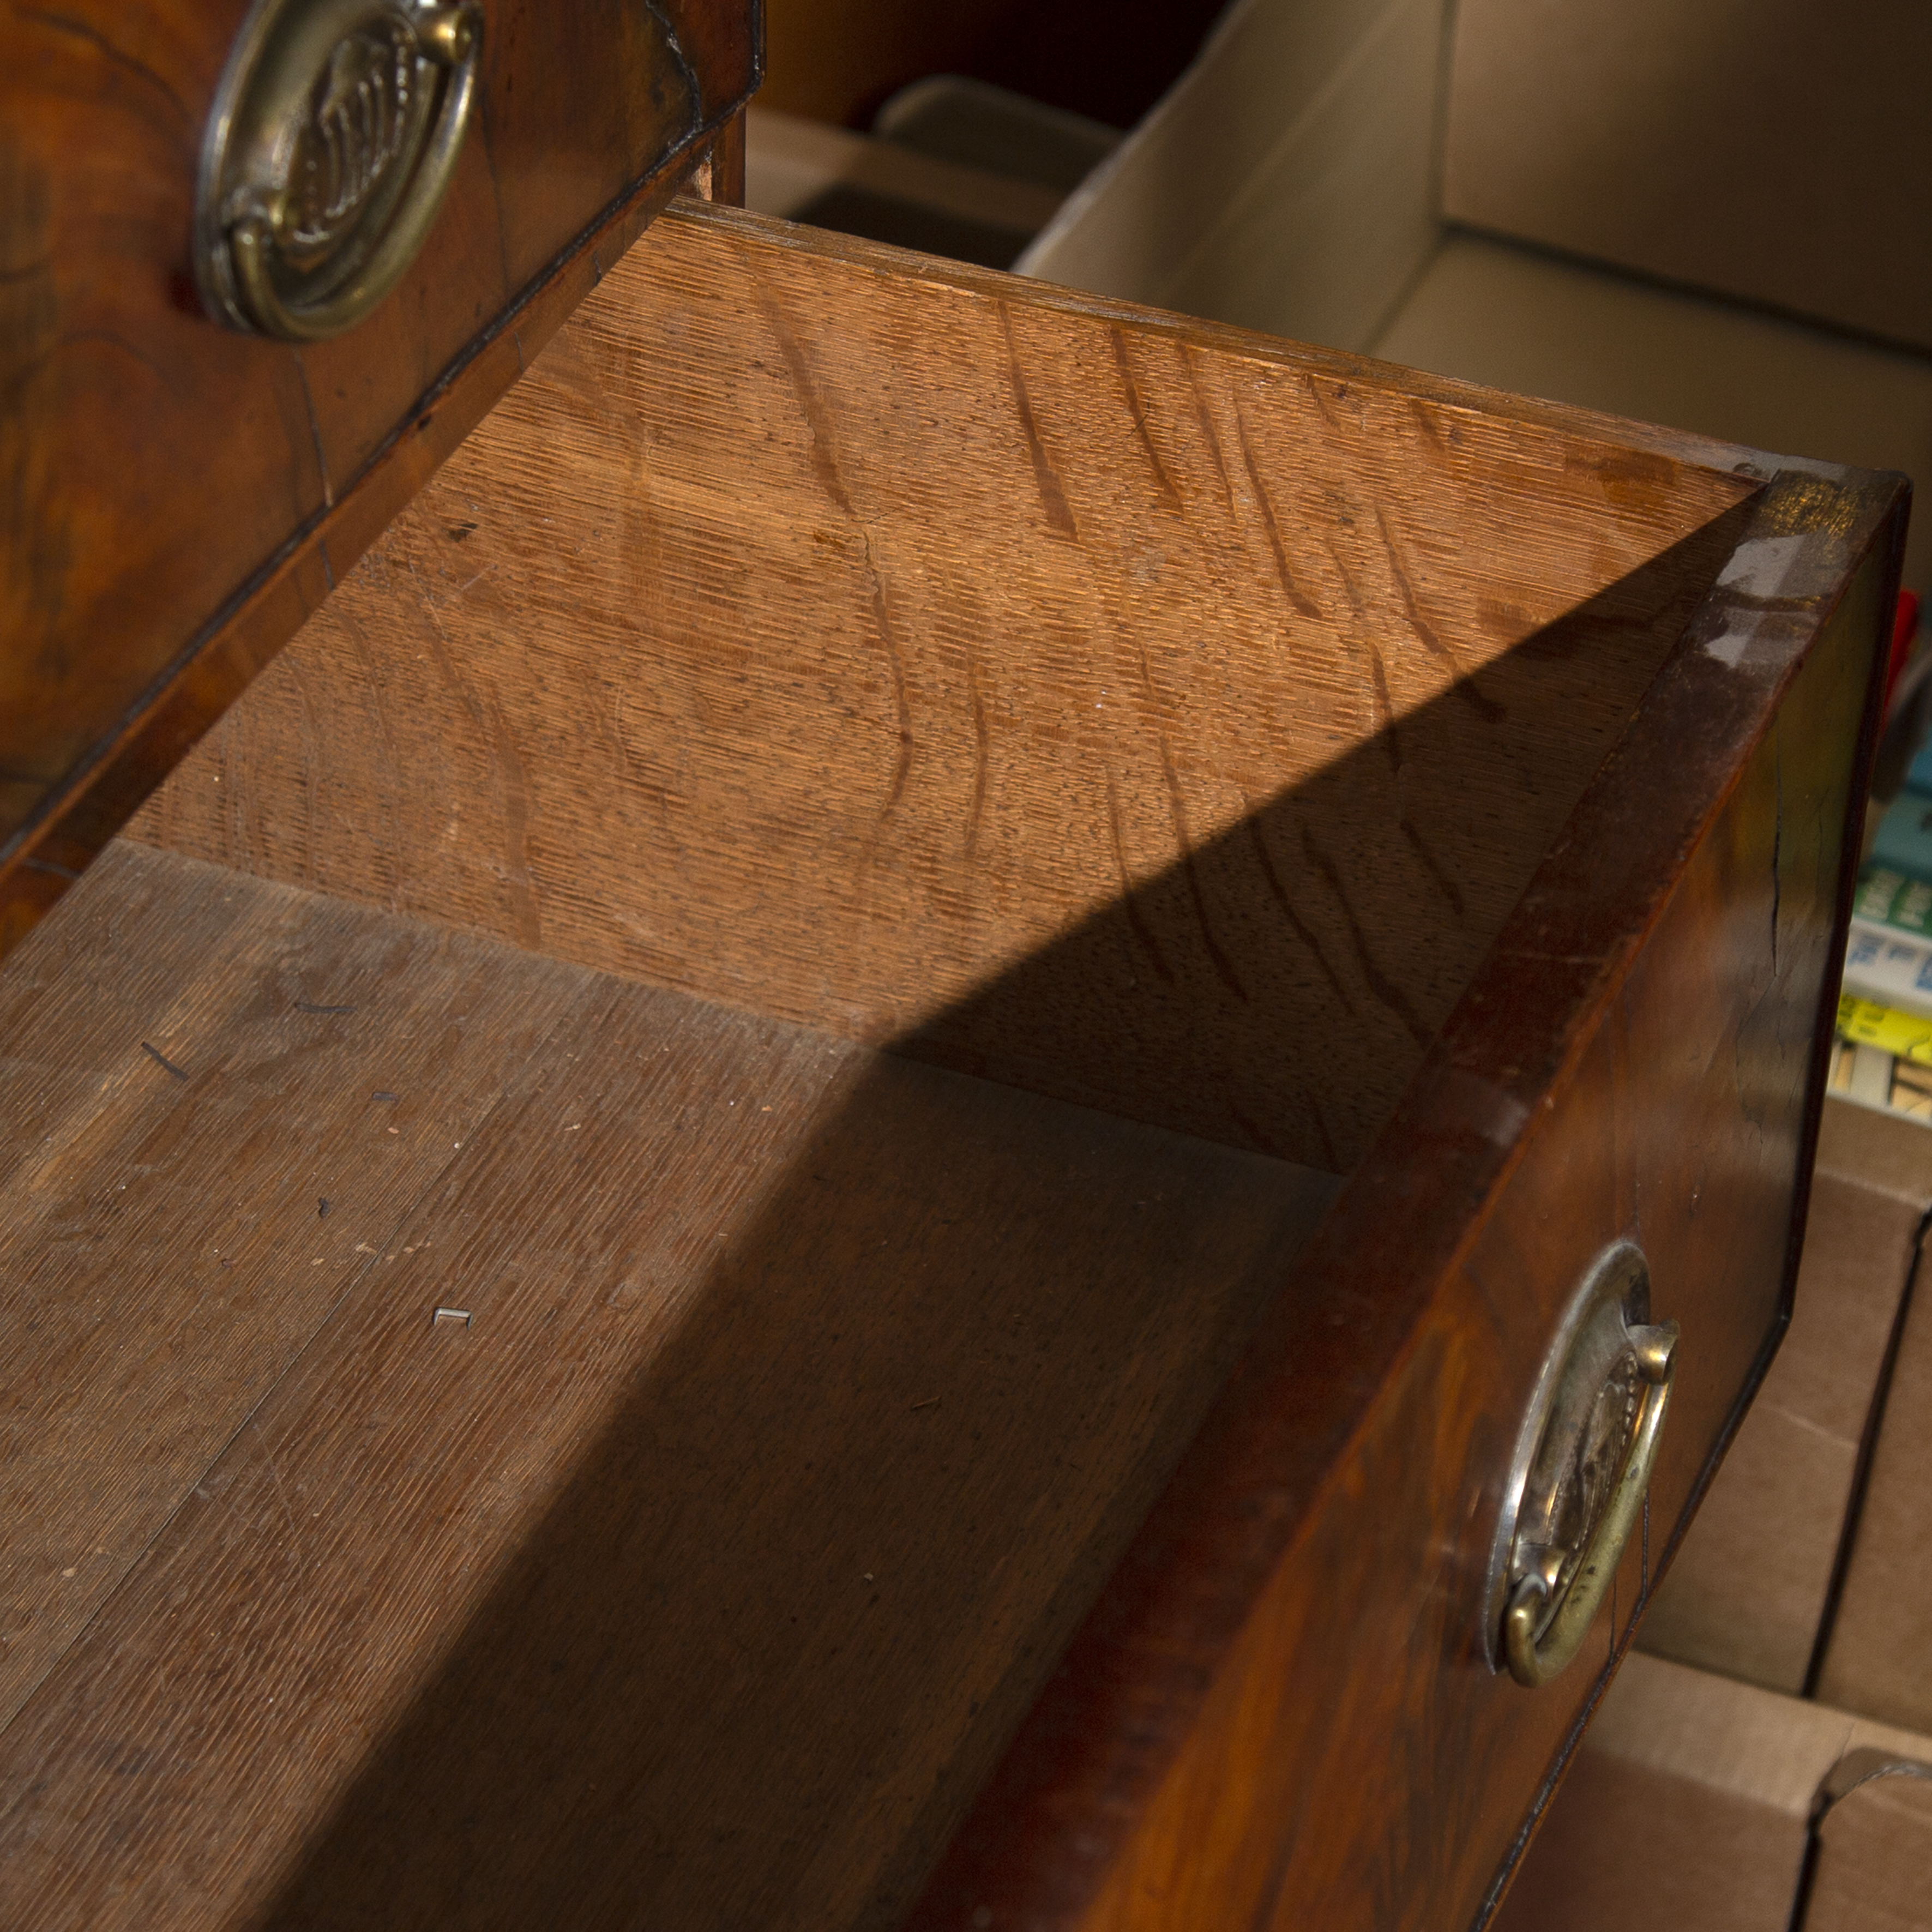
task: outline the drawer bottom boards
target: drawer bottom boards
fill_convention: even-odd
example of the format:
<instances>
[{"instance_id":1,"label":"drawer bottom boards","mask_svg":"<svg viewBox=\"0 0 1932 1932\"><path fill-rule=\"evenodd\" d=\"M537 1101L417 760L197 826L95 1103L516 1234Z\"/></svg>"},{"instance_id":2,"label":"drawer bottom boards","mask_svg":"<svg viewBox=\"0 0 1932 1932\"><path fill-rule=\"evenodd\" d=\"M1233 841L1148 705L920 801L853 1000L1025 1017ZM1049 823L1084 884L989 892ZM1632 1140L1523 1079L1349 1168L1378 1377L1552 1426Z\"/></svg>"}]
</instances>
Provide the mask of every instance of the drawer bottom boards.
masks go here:
<instances>
[{"instance_id":1,"label":"drawer bottom boards","mask_svg":"<svg viewBox=\"0 0 1932 1932\"><path fill-rule=\"evenodd\" d=\"M22 1926L888 1923L1028 1705L1222 1380L1256 1315L1337 1184L1332 1177L1001 1087L717 1006L124 844L6 972L5 1196L14 1323L10 1433L40 1453L10 1461L0 1677L0 1919Z\"/></svg>"},{"instance_id":2,"label":"drawer bottom boards","mask_svg":"<svg viewBox=\"0 0 1932 1932\"><path fill-rule=\"evenodd\" d=\"M1880 634L1896 580L1902 489L712 210L662 220L142 814L124 844L0 971L10 1382L0 1727L0 1921L48 1932L126 1928L1186 1932L1460 1932L1488 1911L1782 1324L1809 1161ZM1490 1669L1488 1574L1514 1445L1577 1280L1616 1241L1639 1244L1682 1355L1648 1502L1573 1667L1531 1692Z\"/></svg>"}]
</instances>

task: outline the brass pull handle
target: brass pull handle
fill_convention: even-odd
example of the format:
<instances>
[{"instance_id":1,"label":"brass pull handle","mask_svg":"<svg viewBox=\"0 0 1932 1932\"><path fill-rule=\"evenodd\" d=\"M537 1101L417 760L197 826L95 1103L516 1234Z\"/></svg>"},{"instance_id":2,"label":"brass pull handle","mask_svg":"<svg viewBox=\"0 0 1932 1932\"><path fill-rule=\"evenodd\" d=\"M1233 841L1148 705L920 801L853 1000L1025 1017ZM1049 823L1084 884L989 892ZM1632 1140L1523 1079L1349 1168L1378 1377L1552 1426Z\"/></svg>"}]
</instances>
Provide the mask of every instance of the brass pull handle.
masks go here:
<instances>
[{"instance_id":1,"label":"brass pull handle","mask_svg":"<svg viewBox=\"0 0 1932 1932\"><path fill-rule=\"evenodd\" d=\"M1528 1688L1547 1682L1572 1661L1602 1604L1630 1533L1640 1518L1668 1406L1678 1334L1677 1324L1648 1322L1648 1270L1642 1253L1632 1244L1619 1243L1598 1260L1578 1291L1551 1351L1519 1439L1492 1563L1490 1622L1492 1660Z\"/></svg>"},{"instance_id":2,"label":"brass pull handle","mask_svg":"<svg viewBox=\"0 0 1932 1932\"><path fill-rule=\"evenodd\" d=\"M421 0L259 0L229 58L208 126L197 196L195 266L205 306L231 326L294 341L322 340L342 333L362 320L401 279L428 236L452 178L476 95L484 22L478 0L438 5Z\"/></svg>"}]
</instances>

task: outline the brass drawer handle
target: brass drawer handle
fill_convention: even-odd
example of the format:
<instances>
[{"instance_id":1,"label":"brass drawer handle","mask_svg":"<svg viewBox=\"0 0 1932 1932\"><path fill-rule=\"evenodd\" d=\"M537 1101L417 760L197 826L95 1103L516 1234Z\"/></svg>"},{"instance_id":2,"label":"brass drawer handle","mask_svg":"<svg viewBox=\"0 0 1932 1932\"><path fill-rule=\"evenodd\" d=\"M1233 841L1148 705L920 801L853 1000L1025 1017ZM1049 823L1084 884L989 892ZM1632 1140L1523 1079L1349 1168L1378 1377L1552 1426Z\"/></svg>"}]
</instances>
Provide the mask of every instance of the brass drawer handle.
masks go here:
<instances>
[{"instance_id":1,"label":"brass drawer handle","mask_svg":"<svg viewBox=\"0 0 1932 1932\"><path fill-rule=\"evenodd\" d=\"M1648 1268L1640 1250L1628 1242L1616 1244L1593 1267L1578 1291L1553 1344L1518 1441L1492 1562L1488 1626L1492 1664L1506 1666L1517 1682L1532 1688L1552 1679L1574 1658L1611 1583L1628 1538L1640 1517L1669 1402L1678 1331L1676 1323L1648 1323Z\"/></svg>"},{"instance_id":2,"label":"brass drawer handle","mask_svg":"<svg viewBox=\"0 0 1932 1932\"><path fill-rule=\"evenodd\" d=\"M318 340L340 334L364 319L404 276L432 227L454 170L476 94L484 20L478 0L445 5L404 0L259 0L230 54L206 134L197 196L195 268L205 306L230 326L289 340Z\"/></svg>"}]
</instances>

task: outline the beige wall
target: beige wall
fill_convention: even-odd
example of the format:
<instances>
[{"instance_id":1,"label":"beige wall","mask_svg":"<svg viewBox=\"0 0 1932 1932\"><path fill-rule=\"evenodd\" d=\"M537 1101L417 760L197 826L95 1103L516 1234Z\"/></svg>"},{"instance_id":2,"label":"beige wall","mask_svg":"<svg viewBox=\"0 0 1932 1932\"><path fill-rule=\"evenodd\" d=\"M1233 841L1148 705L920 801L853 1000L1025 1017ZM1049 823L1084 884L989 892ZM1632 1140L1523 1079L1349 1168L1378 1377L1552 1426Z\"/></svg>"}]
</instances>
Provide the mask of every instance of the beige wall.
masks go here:
<instances>
[{"instance_id":1,"label":"beige wall","mask_svg":"<svg viewBox=\"0 0 1932 1932\"><path fill-rule=\"evenodd\" d=\"M1449 218L1932 349L1932 4L1927 0L1460 0L1452 75L1444 188Z\"/></svg>"}]
</instances>

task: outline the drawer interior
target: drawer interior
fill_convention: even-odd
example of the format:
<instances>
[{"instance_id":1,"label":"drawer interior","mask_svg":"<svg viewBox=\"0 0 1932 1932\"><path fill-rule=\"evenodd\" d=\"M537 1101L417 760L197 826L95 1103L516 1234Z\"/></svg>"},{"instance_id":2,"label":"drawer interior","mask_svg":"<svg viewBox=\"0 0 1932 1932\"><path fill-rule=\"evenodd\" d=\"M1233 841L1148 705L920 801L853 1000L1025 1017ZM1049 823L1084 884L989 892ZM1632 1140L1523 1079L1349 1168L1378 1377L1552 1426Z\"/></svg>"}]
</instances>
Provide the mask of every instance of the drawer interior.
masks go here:
<instances>
[{"instance_id":1,"label":"drawer interior","mask_svg":"<svg viewBox=\"0 0 1932 1932\"><path fill-rule=\"evenodd\" d=\"M36 1924L892 1924L1187 1442L1313 1223L1366 1146L1724 559L1748 478L1452 386L784 231L746 217L689 211L658 226L0 978L13 1359L11 1496L0 1766L17 1845L0 1892Z\"/></svg>"}]
</instances>

